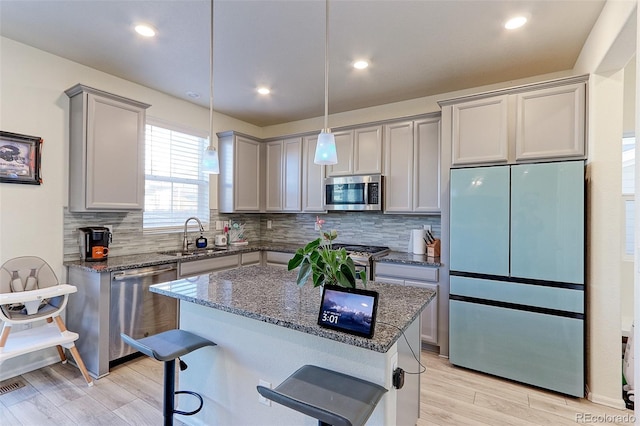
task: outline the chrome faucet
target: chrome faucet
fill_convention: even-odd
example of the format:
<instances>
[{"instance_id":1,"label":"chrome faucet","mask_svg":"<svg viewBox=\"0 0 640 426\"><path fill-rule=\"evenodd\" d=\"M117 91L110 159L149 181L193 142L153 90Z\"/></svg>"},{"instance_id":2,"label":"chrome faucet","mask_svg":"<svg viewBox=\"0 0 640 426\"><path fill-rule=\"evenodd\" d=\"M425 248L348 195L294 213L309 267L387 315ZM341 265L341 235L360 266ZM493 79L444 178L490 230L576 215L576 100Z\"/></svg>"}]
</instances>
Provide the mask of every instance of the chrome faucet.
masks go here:
<instances>
[{"instance_id":1,"label":"chrome faucet","mask_svg":"<svg viewBox=\"0 0 640 426\"><path fill-rule=\"evenodd\" d=\"M205 232L204 231L203 225L197 217L190 217L185 221L184 230L183 243L182 250L187 252L189 244L193 244L188 242L188 238L187 231L188 222L193 219L194 220L198 223L200 230L201 233Z\"/></svg>"}]
</instances>

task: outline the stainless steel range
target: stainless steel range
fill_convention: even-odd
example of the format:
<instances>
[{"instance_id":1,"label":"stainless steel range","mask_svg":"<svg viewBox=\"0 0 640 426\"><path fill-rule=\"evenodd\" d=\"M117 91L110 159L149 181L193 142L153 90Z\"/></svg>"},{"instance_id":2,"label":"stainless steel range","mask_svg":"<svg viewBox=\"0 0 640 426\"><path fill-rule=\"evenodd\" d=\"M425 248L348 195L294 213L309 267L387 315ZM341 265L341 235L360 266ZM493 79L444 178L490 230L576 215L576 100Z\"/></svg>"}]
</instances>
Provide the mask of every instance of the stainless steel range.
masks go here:
<instances>
[{"instance_id":1,"label":"stainless steel range","mask_svg":"<svg viewBox=\"0 0 640 426\"><path fill-rule=\"evenodd\" d=\"M350 244L334 243L332 248L337 249L344 248L353 260L356 267L356 272L364 270L368 280L374 280L373 271L373 263L374 259L387 255L390 251L389 247Z\"/></svg>"}]
</instances>

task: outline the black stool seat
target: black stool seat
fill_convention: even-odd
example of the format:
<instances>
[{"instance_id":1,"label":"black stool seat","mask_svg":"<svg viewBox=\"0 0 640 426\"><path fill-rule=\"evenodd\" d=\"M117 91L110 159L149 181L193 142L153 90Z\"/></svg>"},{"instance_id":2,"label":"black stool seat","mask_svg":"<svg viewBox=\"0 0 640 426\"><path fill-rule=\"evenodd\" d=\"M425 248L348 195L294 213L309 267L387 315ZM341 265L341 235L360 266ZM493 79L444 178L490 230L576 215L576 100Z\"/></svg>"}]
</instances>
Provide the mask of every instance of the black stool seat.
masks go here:
<instances>
[{"instance_id":1,"label":"black stool seat","mask_svg":"<svg viewBox=\"0 0 640 426\"><path fill-rule=\"evenodd\" d=\"M129 345L146 355L161 361L168 361L178 358L204 346L216 346L216 343L213 342L187 331L179 329L174 329L140 339L134 339L125 334L121 334L122 339Z\"/></svg>"},{"instance_id":2,"label":"black stool seat","mask_svg":"<svg viewBox=\"0 0 640 426\"><path fill-rule=\"evenodd\" d=\"M258 392L264 397L278 403L319 420L320 424L327 424L335 426L360 426L365 423L375 408L380 399L387 390L382 386L348 375L312 365L305 365L295 372L273 390L262 386L257 386Z\"/></svg>"},{"instance_id":3,"label":"black stool seat","mask_svg":"<svg viewBox=\"0 0 640 426\"><path fill-rule=\"evenodd\" d=\"M135 339L121 332L122 340L135 349L152 358L164 362L164 400L163 404L164 426L173 426L173 413L184 415L193 415L199 412L203 406L203 399L198 393L190 391L175 391L175 360L180 357L205 346L216 346L216 343L184 330L176 329L159 333L155 335L139 339ZM200 401L197 409L190 411L175 410L174 394L187 394L195 397ZM186 365L181 360L181 365L184 364L182 370L186 369Z\"/></svg>"}]
</instances>

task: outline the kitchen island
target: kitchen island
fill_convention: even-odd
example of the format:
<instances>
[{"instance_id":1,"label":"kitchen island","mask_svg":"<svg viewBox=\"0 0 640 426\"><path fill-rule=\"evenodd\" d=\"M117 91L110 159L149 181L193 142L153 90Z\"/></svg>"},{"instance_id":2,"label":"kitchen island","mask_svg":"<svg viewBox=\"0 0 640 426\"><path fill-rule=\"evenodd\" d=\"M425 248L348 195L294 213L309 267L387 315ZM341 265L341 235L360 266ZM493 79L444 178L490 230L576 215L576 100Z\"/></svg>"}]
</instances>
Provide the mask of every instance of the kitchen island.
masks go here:
<instances>
[{"instance_id":1,"label":"kitchen island","mask_svg":"<svg viewBox=\"0 0 640 426\"><path fill-rule=\"evenodd\" d=\"M193 277L152 286L150 291L180 299L180 327L215 341L219 346L199 350L183 358L190 368L181 373L179 388L199 392L206 401L203 410L193 417L177 417L188 424L260 425L317 424L315 420L276 404L269 406L259 401L256 385L265 382L274 387L303 365L312 364L342 372L382 385L388 390L369 419L370 425L414 425L419 415L419 375L405 375L405 387L399 390L392 387L392 371L398 366L411 373L422 370L412 353L420 355L420 313L434 296L433 291L414 287L369 283L366 288L379 292L378 316L374 337L368 339L322 328L317 325L321 293L310 285L300 288L295 283L296 273L277 267L252 266L243 268Z\"/></svg>"}]
</instances>

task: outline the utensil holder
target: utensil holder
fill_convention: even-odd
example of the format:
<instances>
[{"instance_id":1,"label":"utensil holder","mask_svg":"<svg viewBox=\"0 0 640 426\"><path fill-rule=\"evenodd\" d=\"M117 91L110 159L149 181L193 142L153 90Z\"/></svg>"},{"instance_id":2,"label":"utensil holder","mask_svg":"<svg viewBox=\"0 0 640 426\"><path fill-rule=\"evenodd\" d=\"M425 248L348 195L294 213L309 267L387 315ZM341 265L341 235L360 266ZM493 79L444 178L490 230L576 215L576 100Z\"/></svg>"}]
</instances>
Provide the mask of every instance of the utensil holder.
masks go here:
<instances>
[{"instance_id":1,"label":"utensil holder","mask_svg":"<svg viewBox=\"0 0 640 426\"><path fill-rule=\"evenodd\" d=\"M440 257L441 243L440 239L436 239L433 243L429 243L426 247L427 251L427 256L430 257Z\"/></svg>"}]
</instances>

